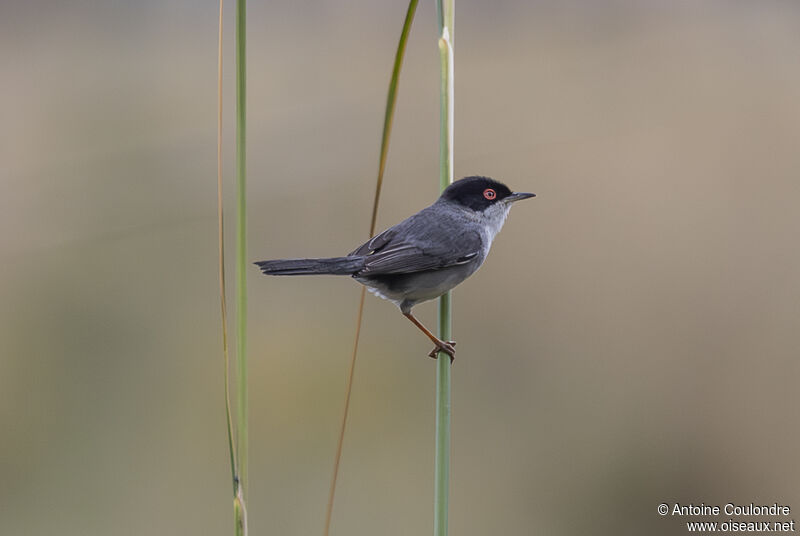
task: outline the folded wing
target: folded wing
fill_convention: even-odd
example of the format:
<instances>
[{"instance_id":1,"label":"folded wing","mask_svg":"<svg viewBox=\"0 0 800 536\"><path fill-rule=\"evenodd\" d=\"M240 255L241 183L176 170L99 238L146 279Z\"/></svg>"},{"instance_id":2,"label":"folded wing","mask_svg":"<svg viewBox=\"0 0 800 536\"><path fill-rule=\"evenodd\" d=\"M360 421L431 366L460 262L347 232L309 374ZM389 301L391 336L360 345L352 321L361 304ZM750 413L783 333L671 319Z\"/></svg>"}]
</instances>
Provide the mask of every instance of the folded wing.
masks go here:
<instances>
[{"instance_id":1,"label":"folded wing","mask_svg":"<svg viewBox=\"0 0 800 536\"><path fill-rule=\"evenodd\" d=\"M365 266L357 275L400 274L440 269L469 262L479 255L482 249L482 239L477 231L458 232L453 229L458 228L445 218L424 218L424 211L374 237L351 253L354 256L364 256Z\"/></svg>"}]
</instances>

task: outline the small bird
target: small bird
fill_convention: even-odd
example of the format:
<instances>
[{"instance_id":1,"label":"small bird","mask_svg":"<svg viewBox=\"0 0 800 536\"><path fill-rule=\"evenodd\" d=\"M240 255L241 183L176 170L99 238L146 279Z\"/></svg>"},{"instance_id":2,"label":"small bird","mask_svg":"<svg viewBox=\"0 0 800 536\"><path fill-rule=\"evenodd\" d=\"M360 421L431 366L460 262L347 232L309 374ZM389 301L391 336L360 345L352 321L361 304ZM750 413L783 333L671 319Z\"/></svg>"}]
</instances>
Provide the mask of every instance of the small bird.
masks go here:
<instances>
[{"instance_id":1,"label":"small bird","mask_svg":"<svg viewBox=\"0 0 800 536\"><path fill-rule=\"evenodd\" d=\"M379 297L389 300L436 345L428 355L435 358L440 350L449 355L452 361L455 355L455 341L441 341L410 312L416 304L439 297L459 284L475 272L486 259L494 238L501 229L514 202L536 196L536 194L513 192L501 182L482 176L469 176L454 182L445 189L435 203L374 237L344 257L267 260L256 262L265 275L349 275Z\"/></svg>"}]
</instances>

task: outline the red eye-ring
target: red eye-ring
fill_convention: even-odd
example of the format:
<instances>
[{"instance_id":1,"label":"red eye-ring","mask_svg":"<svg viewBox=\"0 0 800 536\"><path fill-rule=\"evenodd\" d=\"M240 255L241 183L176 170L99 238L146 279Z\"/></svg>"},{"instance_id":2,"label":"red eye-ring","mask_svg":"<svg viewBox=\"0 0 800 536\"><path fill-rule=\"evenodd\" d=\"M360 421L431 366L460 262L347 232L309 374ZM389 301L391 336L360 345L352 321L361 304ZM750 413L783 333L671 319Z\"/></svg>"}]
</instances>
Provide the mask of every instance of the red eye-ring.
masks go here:
<instances>
[{"instance_id":1,"label":"red eye-ring","mask_svg":"<svg viewBox=\"0 0 800 536\"><path fill-rule=\"evenodd\" d=\"M494 189L488 188L484 190L483 195L486 199L491 201L495 199L497 194L496 193Z\"/></svg>"}]
</instances>

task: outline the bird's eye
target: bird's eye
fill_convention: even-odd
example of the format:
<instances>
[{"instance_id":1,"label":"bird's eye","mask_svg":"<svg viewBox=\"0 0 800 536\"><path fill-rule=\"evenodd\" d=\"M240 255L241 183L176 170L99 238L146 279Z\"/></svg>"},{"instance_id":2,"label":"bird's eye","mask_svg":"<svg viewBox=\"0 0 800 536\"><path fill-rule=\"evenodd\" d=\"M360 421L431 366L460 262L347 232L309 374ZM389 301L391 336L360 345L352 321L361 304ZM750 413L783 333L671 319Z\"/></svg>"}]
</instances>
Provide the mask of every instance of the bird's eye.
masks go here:
<instances>
[{"instance_id":1,"label":"bird's eye","mask_svg":"<svg viewBox=\"0 0 800 536\"><path fill-rule=\"evenodd\" d=\"M483 195L486 199L491 201L495 199L497 194L496 194L495 190L491 188L486 188L488 189L484 190Z\"/></svg>"}]
</instances>

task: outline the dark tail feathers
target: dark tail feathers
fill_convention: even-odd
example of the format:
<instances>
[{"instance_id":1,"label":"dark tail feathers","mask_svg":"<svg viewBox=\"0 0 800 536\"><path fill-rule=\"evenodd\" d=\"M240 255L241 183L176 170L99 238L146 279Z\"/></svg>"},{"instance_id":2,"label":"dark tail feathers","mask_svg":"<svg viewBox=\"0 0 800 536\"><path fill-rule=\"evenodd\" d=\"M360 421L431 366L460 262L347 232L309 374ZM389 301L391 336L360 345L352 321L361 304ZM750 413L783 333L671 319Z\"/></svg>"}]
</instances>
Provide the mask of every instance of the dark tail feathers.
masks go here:
<instances>
[{"instance_id":1,"label":"dark tail feathers","mask_svg":"<svg viewBox=\"0 0 800 536\"><path fill-rule=\"evenodd\" d=\"M254 263L261 269L264 274L273 275L312 275L316 274L345 275L352 275L364 268L364 258L360 256L308 259L287 259L260 261Z\"/></svg>"}]
</instances>

